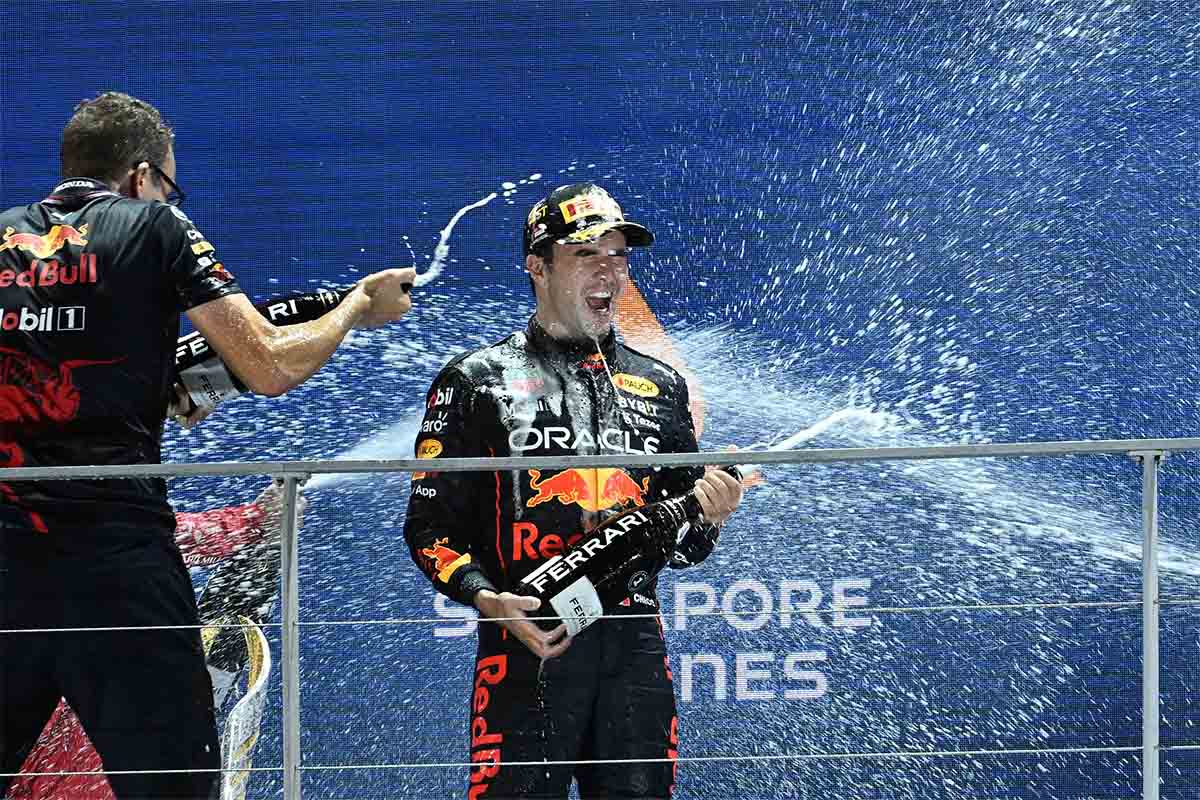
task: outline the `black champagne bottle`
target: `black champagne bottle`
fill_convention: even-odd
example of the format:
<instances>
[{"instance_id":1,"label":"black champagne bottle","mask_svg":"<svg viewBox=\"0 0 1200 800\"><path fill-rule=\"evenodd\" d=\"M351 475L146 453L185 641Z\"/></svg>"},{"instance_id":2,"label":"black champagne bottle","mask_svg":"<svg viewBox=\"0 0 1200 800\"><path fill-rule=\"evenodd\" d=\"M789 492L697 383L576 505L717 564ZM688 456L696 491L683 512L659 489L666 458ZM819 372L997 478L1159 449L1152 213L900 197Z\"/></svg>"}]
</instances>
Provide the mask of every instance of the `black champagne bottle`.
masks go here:
<instances>
[{"instance_id":1,"label":"black champagne bottle","mask_svg":"<svg viewBox=\"0 0 1200 800\"><path fill-rule=\"evenodd\" d=\"M233 374L199 331L194 331L178 339L175 355L177 382L183 385L196 408L208 408L248 391L246 385ZM337 289L325 289L272 299L253 306L260 314L276 325L289 325L317 319L338 305L355 287L351 286Z\"/></svg>"},{"instance_id":2,"label":"black champagne bottle","mask_svg":"<svg viewBox=\"0 0 1200 800\"><path fill-rule=\"evenodd\" d=\"M549 616L552 611L566 625L568 635L575 636L602 615L613 611L620 603L645 586L663 569L675 548L678 531L686 523L694 523L702 517L702 508L693 490L680 496L629 510L610 519L588 532L578 541L525 577L517 588L517 593L538 597L544 603L534 616ZM722 468L740 480L740 470L731 466ZM542 620L549 628L558 624L552 620Z\"/></svg>"}]
</instances>

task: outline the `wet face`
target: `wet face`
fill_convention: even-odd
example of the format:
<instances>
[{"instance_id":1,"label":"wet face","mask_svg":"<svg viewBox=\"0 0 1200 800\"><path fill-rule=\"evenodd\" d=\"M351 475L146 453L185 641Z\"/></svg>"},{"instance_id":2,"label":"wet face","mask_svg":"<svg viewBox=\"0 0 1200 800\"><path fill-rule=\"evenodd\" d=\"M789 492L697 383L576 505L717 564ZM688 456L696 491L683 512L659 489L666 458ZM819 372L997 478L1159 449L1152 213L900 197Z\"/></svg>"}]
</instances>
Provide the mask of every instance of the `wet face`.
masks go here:
<instances>
[{"instance_id":1,"label":"wet face","mask_svg":"<svg viewBox=\"0 0 1200 800\"><path fill-rule=\"evenodd\" d=\"M613 230L593 242L581 244L554 244L553 264L547 264L534 255L527 258L527 266L537 288L537 317L543 328L554 338L572 340L599 339L606 336L614 321L617 302L628 280L628 251L624 233Z\"/></svg>"}]
</instances>

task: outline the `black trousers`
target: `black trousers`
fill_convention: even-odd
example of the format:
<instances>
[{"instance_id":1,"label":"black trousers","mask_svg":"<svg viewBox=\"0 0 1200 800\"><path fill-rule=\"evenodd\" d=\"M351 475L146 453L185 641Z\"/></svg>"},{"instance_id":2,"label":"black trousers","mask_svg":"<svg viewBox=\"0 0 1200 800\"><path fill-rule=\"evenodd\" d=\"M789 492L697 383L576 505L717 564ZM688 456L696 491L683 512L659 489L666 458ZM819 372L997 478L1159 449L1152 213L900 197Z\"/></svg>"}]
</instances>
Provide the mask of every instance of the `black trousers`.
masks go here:
<instances>
[{"instance_id":1,"label":"black trousers","mask_svg":"<svg viewBox=\"0 0 1200 800\"><path fill-rule=\"evenodd\" d=\"M0 772L17 772L61 697L67 699L99 753L106 771L217 769L220 762L211 687L198 629L157 631L91 631L67 633L0 633ZM109 531L88 540L89 531L43 534L0 529L0 629L81 628L199 624L190 577L169 531L116 535ZM209 798L218 772L108 775L117 798ZM0 777L0 797L11 780Z\"/></svg>"},{"instance_id":2,"label":"black trousers","mask_svg":"<svg viewBox=\"0 0 1200 800\"><path fill-rule=\"evenodd\" d=\"M468 795L471 800L496 800L500 798L566 798L573 777L583 798L668 798L673 790L678 731L675 702L661 625L657 619L605 620L599 620L578 636L564 655L543 663L496 623L481 623L476 669L472 687L470 729L472 767ZM618 760L652 759L638 763L516 766L497 766L497 762Z\"/></svg>"}]
</instances>

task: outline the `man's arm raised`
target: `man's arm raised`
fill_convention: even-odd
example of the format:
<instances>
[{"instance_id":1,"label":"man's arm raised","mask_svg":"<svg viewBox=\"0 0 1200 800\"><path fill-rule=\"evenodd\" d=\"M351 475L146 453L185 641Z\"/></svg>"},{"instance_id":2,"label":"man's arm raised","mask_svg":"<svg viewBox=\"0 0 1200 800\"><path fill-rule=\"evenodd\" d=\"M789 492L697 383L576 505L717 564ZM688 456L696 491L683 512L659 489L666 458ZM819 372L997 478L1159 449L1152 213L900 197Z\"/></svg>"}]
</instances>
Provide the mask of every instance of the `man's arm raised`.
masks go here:
<instances>
[{"instance_id":1,"label":"man's arm raised","mask_svg":"<svg viewBox=\"0 0 1200 800\"><path fill-rule=\"evenodd\" d=\"M378 327L401 318L411 307L411 297L404 287L413 283L416 271L408 268L383 270L364 278L340 304L316 320L287 326L275 326L261 315L244 295L228 295L189 309L187 316L233 372L251 391L268 396L278 396L299 385L321 368L352 329Z\"/></svg>"}]
</instances>

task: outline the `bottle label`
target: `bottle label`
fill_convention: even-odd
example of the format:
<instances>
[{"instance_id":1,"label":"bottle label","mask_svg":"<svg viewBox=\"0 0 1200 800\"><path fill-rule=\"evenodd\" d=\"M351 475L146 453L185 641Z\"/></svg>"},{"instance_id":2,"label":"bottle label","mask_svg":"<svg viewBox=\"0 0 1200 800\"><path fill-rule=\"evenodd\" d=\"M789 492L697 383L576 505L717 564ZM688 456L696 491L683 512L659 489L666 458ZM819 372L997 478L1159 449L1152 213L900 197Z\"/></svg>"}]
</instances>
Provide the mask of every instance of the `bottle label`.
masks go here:
<instances>
[{"instance_id":1,"label":"bottle label","mask_svg":"<svg viewBox=\"0 0 1200 800\"><path fill-rule=\"evenodd\" d=\"M222 361L216 356L180 372L179 378L195 406L201 409L212 408L224 400L239 396L242 392L235 384L233 378Z\"/></svg>"},{"instance_id":2,"label":"bottle label","mask_svg":"<svg viewBox=\"0 0 1200 800\"><path fill-rule=\"evenodd\" d=\"M260 305L256 305L256 309L274 324L281 325L293 324L318 318L330 309L336 307L347 292L339 293L325 289L318 289L316 292L268 302Z\"/></svg>"},{"instance_id":3,"label":"bottle label","mask_svg":"<svg viewBox=\"0 0 1200 800\"><path fill-rule=\"evenodd\" d=\"M567 552L551 559L522 579L521 583L530 587L534 593L540 596L555 582L567 579L574 571L587 572L589 560L631 531L651 524L651 520L641 510L632 510L607 522L594 530L589 536Z\"/></svg>"},{"instance_id":4,"label":"bottle label","mask_svg":"<svg viewBox=\"0 0 1200 800\"><path fill-rule=\"evenodd\" d=\"M594 586L586 576L582 576L549 600L550 605L566 625L567 635L574 636L586 628L603 614L602 604Z\"/></svg>"}]
</instances>

